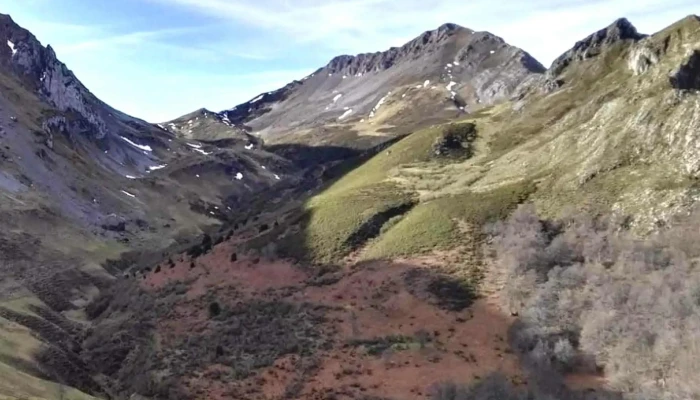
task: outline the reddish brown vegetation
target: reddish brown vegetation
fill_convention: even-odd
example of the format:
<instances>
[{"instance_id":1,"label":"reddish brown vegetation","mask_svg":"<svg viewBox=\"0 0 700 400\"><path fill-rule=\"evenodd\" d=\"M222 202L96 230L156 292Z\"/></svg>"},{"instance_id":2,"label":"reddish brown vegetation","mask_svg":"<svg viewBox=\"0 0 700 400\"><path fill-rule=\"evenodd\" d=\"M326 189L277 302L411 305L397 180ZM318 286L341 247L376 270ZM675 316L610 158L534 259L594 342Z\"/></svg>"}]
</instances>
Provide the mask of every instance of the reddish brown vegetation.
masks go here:
<instances>
[{"instance_id":1,"label":"reddish brown vegetation","mask_svg":"<svg viewBox=\"0 0 700 400\"><path fill-rule=\"evenodd\" d=\"M210 319L210 304L214 298L225 316L227 309L257 301L275 301L286 304L294 304L324 313L319 326L323 339L317 339L307 350L283 355L241 377L229 366L213 363L190 371L184 381L191 396L204 399L245 398L255 399L294 398L310 399L343 398L425 398L433 384L450 380L463 382L501 372L515 382L525 382L519 370L516 356L509 350L505 336L512 321L484 299L479 299L470 307L457 311L446 309L435 294L426 290L432 281L444 277L429 267L408 261L397 263L381 261L366 263L318 277L286 261L263 260L253 264L254 257L239 253L235 262L231 262L231 253L238 251L229 243L223 243L197 259L195 268L189 268L189 260L176 262L174 268L162 268L160 273L150 273L141 285L156 294L172 284L187 283L186 293L174 306L174 312L158 321L157 335L162 346L180 346L185 341L214 328ZM375 341L390 344L375 348L371 346ZM400 342L392 346L390 341L400 337Z\"/></svg>"}]
</instances>

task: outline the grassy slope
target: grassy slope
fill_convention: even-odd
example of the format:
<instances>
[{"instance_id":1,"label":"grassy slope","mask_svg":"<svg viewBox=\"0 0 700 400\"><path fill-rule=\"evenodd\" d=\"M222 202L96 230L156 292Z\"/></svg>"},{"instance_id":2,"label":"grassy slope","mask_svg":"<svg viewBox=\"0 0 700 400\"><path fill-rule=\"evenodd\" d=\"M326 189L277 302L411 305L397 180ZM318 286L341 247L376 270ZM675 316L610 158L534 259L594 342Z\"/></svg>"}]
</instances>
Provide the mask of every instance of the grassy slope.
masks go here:
<instances>
[{"instance_id":1,"label":"grassy slope","mask_svg":"<svg viewBox=\"0 0 700 400\"><path fill-rule=\"evenodd\" d=\"M41 379L21 371L12 360L17 360L31 365L34 361L34 356L40 349L42 344L29 329L0 317L0 400L9 399L24 399L51 400L61 398L68 400L86 400L95 398L74 389L61 386L49 381ZM24 125L34 130L41 131L41 127L37 122L47 110L33 93L29 92L24 88L13 78L9 77L4 73L0 73L0 88L8 99L12 100L10 112ZM29 295L12 300L0 302L0 306L22 313L33 314L26 306L31 304L40 305L41 303L36 297ZM19 207L8 198L0 197L0 209L4 210L14 207ZM4 164L4 168L11 168L12 164ZM80 246L85 245L84 240ZM33 207L27 206L28 210ZM58 235L63 239L65 236Z\"/></svg>"},{"instance_id":2,"label":"grassy slope","mask_svg":"<svg viewBox=\"0 0 700 400\"><path fill-rule=\"evenodd\" d=\"M347 253L344 241L369 215L393 202L411 197L420 199L420 203L370 243L363 257L386 257L420 253L435 249L453 247L462 240L456 222L463 221L478 225L492 218L501 217L526 197L535 203L544 215L556 215L571 207L586 208L595 212L615 212L635 216L636 224L642 231L658 218L665 218L700 197L697 180L692 177L698 158L695 146L700 144L700 138L693 134L700 126L697 104L700 100L694 92L681 96L669 86L668 73L688 56L687 43L700 46L700 23L691 17L641 42L615 44L599 57L572 64L561 77L567 83L557 91L548 94L536 89L521 108L508 101L474 117L479 130L475 157L462 163L431 159L430 145L440 131L437 127L415 132L342 178L306 204L311 216L306 226L305 244L313 258L322 261L334 260ZM642 74L636 75L627 65L640 46L665 49L658 63Z\"/></svg>"},{"instance_id":3,"label":"grassy slope","mask_svg":"<svg viewBox=\"0 0 700 400\"><path fill-rule=\"evenodd\" d=\"M35 338L30 329L0 317L0 360L6 361L0 361L0 400L9 399L21 399L50 400L62 398L68 400L82 400L97 399L79 391L45 380L36 377L22 371L15 363L20 362L30 365L34 363L34 356L41 348L42 342ZM2 306L14 311L34 314L25 307L30 304L39 305L39 301L31 297L27 297L10 302L3 303Z\"/></svg>"},{"instance_id":4,"label":"grassy slope","mask_svg":"<svg viewBox=\"0 0 700 400\"><path fill-rule=\"evenodd\" d=\"M345 243L348 238L363 222L376 213L391 207L411 201L414 195L395 183L387 180L392 169L402 164L430 159L429 146L440 131L436 128L430 128L413 134L397 143L388 150L381 152L361 166L344 176L319 195L312 198L304 207L309 216L302 240L312 259L322 262L331 262L340 258L350 250Z\"/></svg>"},{"instance_id":5,"label":"grassy slope","mask_svg":"<svg viewBox=\"0 0 700 400\"><path fill-rule=\"evenodd\" d=\"M346 243L351 234L364 222L378 212L418 198L419 193L397 178L398 169L407 165L428 165L436 167L444 166L445 160L435 160L431 155L431 145L441 133L442 127L436 126L413 133L341 178L322 193L312 198L306 205L309 218L305 225L303 242L311 258L319 262L333 262L344 256L351 250ZM445 196L420 203L399 222L371 244L366 255L372 257L381 257L416 253L454 245L459 238L457 224L458 220L479 224L491 219L503 216L518 203L524 200L534 188L530 183L511 185L484 193L467 193Z\"/></svg>"}]
</instances>

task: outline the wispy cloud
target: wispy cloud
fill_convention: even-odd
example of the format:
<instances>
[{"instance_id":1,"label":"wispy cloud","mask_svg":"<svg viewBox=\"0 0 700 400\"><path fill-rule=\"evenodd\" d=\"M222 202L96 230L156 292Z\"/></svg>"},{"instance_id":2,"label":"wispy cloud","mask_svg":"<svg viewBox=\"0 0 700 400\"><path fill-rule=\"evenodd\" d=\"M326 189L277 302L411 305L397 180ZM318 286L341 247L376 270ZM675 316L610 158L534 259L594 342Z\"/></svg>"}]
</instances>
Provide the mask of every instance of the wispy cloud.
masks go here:
<instances>
[{"instance_id":1,"label":"wispy cloud","mask_svg":"<svg viewBox=\"0 0 700 400\"><path fill-rule=\"evenodd\" d=\"M496 2L485 0L466 2L462 0L437 0L433 1L415 0L283 0L149 0L178 5L209 17L229 21L232 25L248 27L268 36L286 37L293 46L314 45L330 51L345 52L371 51L402 44L398 41L419 34L421 30L433 29L445 22L455 22L479 30L487 30L519 45L547 62L572 45L575 41L620 17L628 16L643 29L658 29L691 12L698 7L696 1L682 0L543 0Z\"/></svg>"},{"instance_id":2,"label":"wispy cloud","mask_svg":"<svg viewBox=\"0 0 700 400\"><path fill-rule=\"evenodd\" d=\"M337 55L376 51L403 44L426 30L434 29L445 22L453 22L477 30L487 30L528 51L546 65L583 37L621 17L627 17L644 33L654 32L691 13L699 11L696 0L513 0L499 2L491 0L129 0L118 2L102 2L104 6L87 9L83 0L0 0L0 12L10 12L17 22L29 29L45 44L52 44L59 56L96 95L116 107L153 121L170 119L204 105L215 110L227 108L304 76Z\"/></svg>"},{"instance_id":3,"label":"wispy cloud","mask_svg":"<svg viewBox=\"0 0 700 400\"><path fill-rule=\"evenodd\" d=\"M195 33L200 28L184 27L177 28L171 28L148 31L139 31L123 33L110 34L100 33L98 37L61 46L61 50L66 53L80 52L87 50L95 50L106 49L113 50L119 46L140 46L158 43L164 44L167 42L160 42L164 39L171 38L179 35Z\"/></svg>"}]
</instances>

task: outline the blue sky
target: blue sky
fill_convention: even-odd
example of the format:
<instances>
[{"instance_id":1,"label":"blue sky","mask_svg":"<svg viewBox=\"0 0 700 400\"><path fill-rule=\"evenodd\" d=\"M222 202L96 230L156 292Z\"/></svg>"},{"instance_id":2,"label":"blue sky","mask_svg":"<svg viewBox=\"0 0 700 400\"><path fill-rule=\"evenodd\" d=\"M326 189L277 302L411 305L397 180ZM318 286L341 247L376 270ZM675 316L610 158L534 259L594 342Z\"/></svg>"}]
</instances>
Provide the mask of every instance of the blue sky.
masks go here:
<instances>
[{"instance_id":1,"label":"blue sky","mask_svg":"<svg viewBox=\"0 0 700 400\"><path fill-rule=\"evenodd\" d=\"M19 24L33 32L44 45L51 43L58 55L88 88L115 108L153 122L165 121L204 106L218 112L306 75L338 55L382 50L402 44L426 30L433 29L446 22L453 22L477 30L487 30L526 50L546 65L580 39L620 17L625 16L644 33L652 33L691 13L700 13L697 0L432 0L52 0L0 0L0 12L10 14Z\"/></svg>"}]
</instances>

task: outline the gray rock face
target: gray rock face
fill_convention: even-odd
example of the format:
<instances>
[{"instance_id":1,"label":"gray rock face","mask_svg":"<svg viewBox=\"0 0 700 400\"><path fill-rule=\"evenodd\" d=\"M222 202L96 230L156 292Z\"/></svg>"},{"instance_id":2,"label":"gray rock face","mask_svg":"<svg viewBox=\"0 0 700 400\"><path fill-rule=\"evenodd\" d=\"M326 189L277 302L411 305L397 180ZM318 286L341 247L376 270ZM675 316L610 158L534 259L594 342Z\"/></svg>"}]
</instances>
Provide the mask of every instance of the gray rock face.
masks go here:
<instances>
[{"instance_id":1,"label":"gray rock face","mask_svg":"<svg viewBox=\"0 0 700 400\"><path fill-rule=\"evenodd\" d=\"M673 88L684 90L700 90L700 50L694 50L686 60L675 70L671 74L669 78Z\"/></svg>"},{"instance_id":2,"label":"gray rock face","mask_svg":"<svg viewBox=\"0 0 700 400\"><path fill-rule=\"evenodd\" d=\"M625 17L617 20L607 27L596 32L582 40L577 42L574 47L555 59L548 71L548 76L553 77L557 76L563 72L572 62L579 61L594 57L601 53L604 48L617 42L629 40L636 41L643 39L646 35L639 34L634 26Z\"/></svg>"},{"instance_id":3,"label":"gray rock face","mask_svg":"<svg viewBox=\"0 0 700 400\"><path fill-rule=\"evenodd\" d=\"M644 73L652 66L658 63L660 56L659 51L643 46L632 49L628 61L628 66L630 70L632 70L635 75L639 75Z\"/></svg>"},{"instance_id":4,"label":"gray rock face","mask_svg":"<svg viewBox=\"0 0 700 400\"><path fill-rule=\"evenodd\" d=\"M333 58L324 69L326 73L352 75L363 74L385 70L404 62L418 59L435 52L440 51L440 47L464 34L472 34L472 31L455 24L447 23L435 30L425 32L418 37L400 47L394 47L382 52L366 53L353 56L349 55L343 55ZM467 56L458 56L457 59L465 59Z\"/></svg>"},{"instance_id":5,"label":"gray rock face","mask_svg":"<svg viewBox=\"0 0 700 400\"><path fill-rule=\"evenodd\" d=\"M61 111L73 111L82 117L94 128L92 132L96 139L102 139L108 132L107 125L100 113L100 107L107 107L95 98L63 63L58 60L54 51L51 46L43 47L39 41L28 31L20 27L7 15L0 14L0 55L3 59L3 63L8 64L22 82L46 98L49 103Z\"/></svg>"}]
</instances>

